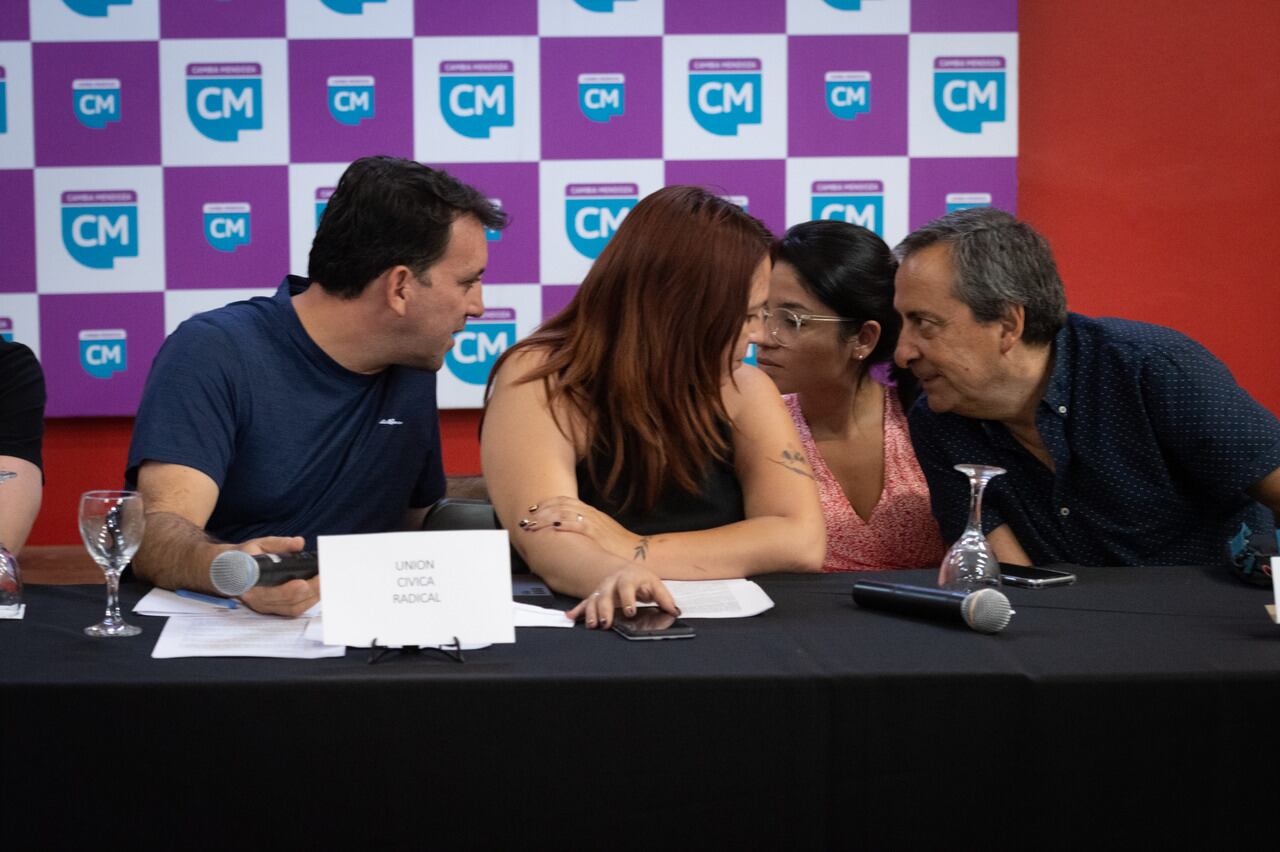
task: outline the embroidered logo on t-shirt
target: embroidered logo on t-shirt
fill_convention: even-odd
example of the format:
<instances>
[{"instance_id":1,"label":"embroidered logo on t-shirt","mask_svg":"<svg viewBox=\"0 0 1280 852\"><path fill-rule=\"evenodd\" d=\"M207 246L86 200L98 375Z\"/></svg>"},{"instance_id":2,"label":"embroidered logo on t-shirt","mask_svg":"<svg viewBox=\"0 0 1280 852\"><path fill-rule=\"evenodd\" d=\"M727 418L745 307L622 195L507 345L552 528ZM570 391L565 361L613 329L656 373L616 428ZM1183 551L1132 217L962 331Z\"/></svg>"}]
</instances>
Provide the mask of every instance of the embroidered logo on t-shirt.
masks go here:
<instances>
[{"instance_id":1,"label":"embroidered logo on t-shirt","mask_svg":"<svg viewBox=\"0 0 1280 852\"><path fill-rule=\"evenodd\" d=\"M378 425L391 425L389 426L403 425L403 421L393 418L385 418L379 421Z\"/></svg>"}]
</instances>

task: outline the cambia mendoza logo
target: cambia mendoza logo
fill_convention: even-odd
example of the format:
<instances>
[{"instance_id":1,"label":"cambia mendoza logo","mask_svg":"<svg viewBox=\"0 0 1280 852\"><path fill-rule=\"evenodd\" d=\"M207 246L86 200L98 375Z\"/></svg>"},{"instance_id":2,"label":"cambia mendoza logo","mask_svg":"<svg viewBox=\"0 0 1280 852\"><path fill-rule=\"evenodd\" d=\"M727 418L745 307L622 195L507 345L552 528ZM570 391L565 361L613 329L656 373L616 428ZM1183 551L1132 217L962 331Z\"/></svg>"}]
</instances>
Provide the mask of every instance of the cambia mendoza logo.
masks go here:
<instances>
[{"instance_id":1,"label":"cambia mendoza logo","mask_svg":"<svg viewBox=\"0 0 1280 852\"><path fill-rule=\"evenodd\" d=\"M620 73L585 73L578 75L579 107L583 115L591 121L603 123L607 122L614 116L622 116L625 112L625 76Z\"/></svg>"},{"instance_id":2,"label":"cambia mendoza logo","mask_svg":"<svg viewBox=\"0 0 1280 852\"><path fill-rule=\"evenodd\" d=\"M510 127L514 125L514 62L507 60L478 60L474 61L445 61L440 63L440 108L447 125L465 138L489 138L493 127Z\"/></svg>"},{"instance_id":3,"label":"cambia mendoza logo","mask_svg":"<svg viewBox=\"0 0 1280 852\"><path fill-rule=\"evenodd\" d=\"M580 7L588 11L602 13L612 13L615 9L615 2L633 2L633 0L575 0L576 4Z\"/></svg>"},{"instance_id":4,"label":"cambia mendoza logo","mask_svg":"<svg viewBox=\"0 0 1280 852\"><path fill-rule=\"evenodd\" d=\"M61 196L62 210L61 222L63 243L72 258L86 267L97 269L112 269L116 258L138 256L137 195L133 190L64 191Z\"/></svg>"},{"instance_id":5,"label":"cambia mendoza logo","mask_svg":"<svg viewBox=\"0 0 1280 852\"><path fill-rule=\"evenodd\" d=\"M87 17L106 17L109 11L109 7L114 5L121 6L132 6L132 0L63 0L66 6L74 12Z\"/></svg>"},{"instance_id":6,"label":"cambia mendoza logo","mask_svg":"<svg viewBox=\"0 0 1280 852\"><path fill-rule=\"evenodd\" d=\"M815 181L812 185L811 218L836 220L862 226L883 237L883 182L876 180L861 181Z\"/></svg>"},{"instance_id":7,"label":"cambia mendoza logo","mask_svg":"<svg viewBox=\"0 0 1280 852\"><path fill-rule=\"evenodd\" d=\"M946 211L948 213L958 210L980 207L989 207L992 203L992 197L990 193L947 193L945 197Z\"/></svg>"},{"instance_id":8,"label":"cambia mendoza logo","mask_svg":"<svg viewBox=\"0 0 1280 852\"><path fill-rule=\"evenodd\" d=\"M455 345L446 355L446 363L451 372L465 383L476 385L484 385L495 362L516 339L516 313L514 309L505 307L488 308L480 318L469 320L464 330L454 334Z\"/></svg>"},{"instance_id":9,"label":"cambia mendoza logo","mask_svg":"<svg viewBox=\"0 0 1280 852\"><path fill-rule=\"evenodd\" d=\"M7 133L7 82L5 68L0 65L0 134Z\"/></svg>"},{"instance_id":10,"label":"cambia mendoza logo","mask_svg":"<svg viewBox=\"0 0 1280 852\"><path fill-rule=\"evenodd\" d=\"M7 342L14 342L14 324L12 318L5 316L0 316L0 340Z\"/></svg>"},{"instance_id":11,"label":"cambia mendoza logo","mask_svg":"<svg viewBox=\"0 0 1280 852\"><path fill-rule=\"evenodd\" d=\"M262 98L262 71L259 63L194 63L187 66L187 113L195 129L207 138L221 142L237 142L242 131L263 129Z\"/></svg>"},{"instance_id":12,"label":"cambia mendoza logo","mask_svg":"<svg viewBox=\"0 0 1280 852\"><path fill-rule=\"evenodd\" d=\"M356 126L362 121L375 118L375 79L371 76L332 76L327 78L327 99L330 115L339 123L350 126Z\"/></svg>"},{"instance_id":13,"label":"cambia mendoza logo","mask_svg":"<svg viewBox=\"0 0 1280 852\"><path fill-rule=\"evenodd\" d=\"M324 212L327 206L329 200L336 190L336 187L320 187L315 190L315 225L318 230Z\"/></svg>"},{"instance_id":14,"label":"cambia mendoza logo","mask_svg":"<svg viewBox=\"0 0 1280 852\"><path fill-rule=\"evenodd\" d=\"M202 208L205 239L211 247L220 252L234 252L240 245L249 245L251 241L251 204L240 202L231 203L205 203Z\"/></svg>"},{"instance_id":15,"label":"cambia mendoza logo","mask_svg":"<svg viewBox=\"0 0 1280 852\"><path fill-rule=\"evenodd\" d=\"M597 258L625 217L638 201L638 186L633 183L616 183L612 184L570 184L566 186L565 218L567 234L573 247L584 256L591 259Z\"/></svg>"},{"instance_id":16,"label":"cambia mendoza logo","mask_svg":"<svg viewBox=\"0 0 1280 852\"><path fill-rule=\"evenodd\" d=\"M866 71L828 71L825 75L825 102L830 113L839 120L854 120L861 114L871 112L871 73Z\"/></svg>"},{"instance_id":17,"label":"cambia mendoza logo","mask_svg":"<svg viewBox=\"0 0 1280 852\"><path fill-rule=\"evenodd\" d=\"M85 372L94 378L109 379L115 373L127 370L127 332L123 329L87 329L78 332L80 363Z\"/></svg>"},{"instance_id":18,"label":"cambia mendoza logo","mask_svg":"<svg viewBox=\"0 0 1280 852\"><path fill-rule=\"evenodd\" d=\"M716 135L733 136L738 134L740 126L744 124L760 124L762 120L761 100L762 64L758 58L694 58L689 62L689 107L696 122L707 131Z\"/></svg>"},{"instance_id":19,"label":"cambia mendoza logo","mask_svg":"<svg viewBox=\"0 0 1280 852\"><path fill-rule=\"evenodd\" d=\"M1006 64L1003 56L979 57L936 57L934 64L934 103L938 115L947 126L961 133L981 133L983 123L996 123L1005 121L1006 81Z\"/></svg>"},{"instance_id":20,"label":"cambia mendoza logo","mask_svg":"<svg viewBox=\"0 0 1280 852\"><path fill-rule=\"evenodd\" d=\"M83 125L92 129L103 129L108 122L121 122L121 83L119 79L76 79L72 81L73 109L77 120Z\"/></svg>"},{"instance_id":21,"label":"cambia mendoza logo","mask_svg":"<svg viewBox=\"0 0 1280 852\"><path fill-rule=\"evenodd\" d=\"M356 15L362 14L364 10L362 6L366 3L385 3L387 0L321 0L325 6L333 11L341 14Z\"/></svg>"}]
</instances>

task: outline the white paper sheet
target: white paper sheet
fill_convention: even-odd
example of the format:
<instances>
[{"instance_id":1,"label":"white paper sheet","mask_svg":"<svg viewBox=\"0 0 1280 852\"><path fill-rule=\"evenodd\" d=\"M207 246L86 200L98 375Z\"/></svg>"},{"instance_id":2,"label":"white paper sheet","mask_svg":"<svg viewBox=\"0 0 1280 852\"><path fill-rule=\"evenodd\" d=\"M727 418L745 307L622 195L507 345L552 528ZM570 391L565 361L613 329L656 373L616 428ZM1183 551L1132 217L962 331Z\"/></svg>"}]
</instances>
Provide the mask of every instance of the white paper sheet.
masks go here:
<instances>
[{"instance_id":1,"label":"white paper sheet","mask_svg":"<svg viewBox=\"0 0 1280 852\"><path fill-rule=\"evenodd\" d=\"M759 585L747 579L727 579L721 580L687 581L665 580L664 584L672 594L685 619L714 618L741 618L757 615L773 607L774 603Z\"/></svg>"},{"instance_id":2,"label":"white paper sheet","mask_svg":"<svg viewBox=\"0 0 1280 852\"><path fill-rule=\"evenodd\" d=\"M182 657L256 657L310 659L344 656L345 646L324 644L305 637L310 618L286 618L259 614L245 608L234 610L220 610L201 615L178 615L169 618L152 652L152 658L162 659Z\"/></svg>"},{"instance_id":3,"label":"white paper sheet","mask_svg":"<svg viewBox=\"0 0 1280 852\"><path fill-rule=\"evenodd\" d=\"M522 603L514 602L514 622L516 627L537 627L570 628L574 627L574 622L567 617L563 611Z\"/></svg>"},{"instance_id":4,"label":"white paper sheet","mask_svg":"<svg viewBox=\"0 0 1280 852\"><path fill-rule=\"evenodd\" d=\"M0 619L15 620L20 620L24 618L25 612L25 603L0 607Z\"/></svg>"}]
</instances>

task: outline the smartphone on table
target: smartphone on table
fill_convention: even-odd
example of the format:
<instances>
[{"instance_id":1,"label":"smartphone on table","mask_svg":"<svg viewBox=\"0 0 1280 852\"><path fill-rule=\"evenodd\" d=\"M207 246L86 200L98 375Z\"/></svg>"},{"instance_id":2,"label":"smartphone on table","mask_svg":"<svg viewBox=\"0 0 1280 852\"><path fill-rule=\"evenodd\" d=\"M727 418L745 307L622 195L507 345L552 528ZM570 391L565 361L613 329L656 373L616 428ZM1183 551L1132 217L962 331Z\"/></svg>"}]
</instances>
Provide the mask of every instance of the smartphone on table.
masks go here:
<instances>
[{"instance_id":1,"label":"smartphone on table","mask_svg":"<svg viewBox=\"0 0 1280 852\"><path fill-rule=\"evenodd\" d=\"M1038 588L1073 584L1076 580L1076 575L1068 571L1053 568L1015 565L1001 562L999 566L1003 583L1010 585L1031 588Z\"/></svg>"},{"instance_id":2,"label":"smartphone on table","mask_svg":"<svg viewBox=\"0 0 1280 852\"><path fill-rule=\"evenodd\" d=\"M657 607L640 607L634 616L627 617L622 609L617 610L611 628L626 640L652 640L694 638L695 633L692 627Z\"/></svg>"}]
</instances>

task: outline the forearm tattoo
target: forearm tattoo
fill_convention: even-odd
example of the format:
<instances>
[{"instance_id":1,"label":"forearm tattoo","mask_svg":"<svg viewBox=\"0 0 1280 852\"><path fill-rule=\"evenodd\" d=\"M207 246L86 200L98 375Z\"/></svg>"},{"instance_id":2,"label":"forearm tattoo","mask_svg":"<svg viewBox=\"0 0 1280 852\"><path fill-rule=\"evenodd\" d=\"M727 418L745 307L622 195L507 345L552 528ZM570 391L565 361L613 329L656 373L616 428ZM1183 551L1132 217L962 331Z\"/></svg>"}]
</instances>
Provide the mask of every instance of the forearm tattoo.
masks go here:
<instances>
[{"instance_id":1,"label":"forearm tattoo","mask_svg":"<svg viewBox=\"0 0 1280 852\"><path fill-rule=\"evenodd\" d=\"M802 452L798 451L791 451L784 449L781 453L781 459L770 459L768 460L783 467L793 472L811 479L814 479L806 459Z\"/></svg>"},{"instance_id":2,"label":"forearm tattoo","mask_svg":"<svg viewBox=\"0 0 1280 852\"><path fill-rule=\"evenodd\" d=\"M642 537L634 547L634 551L633 560L639 561L646 560L649 541L649 537Z\"/></svg>"}]
</instances>

